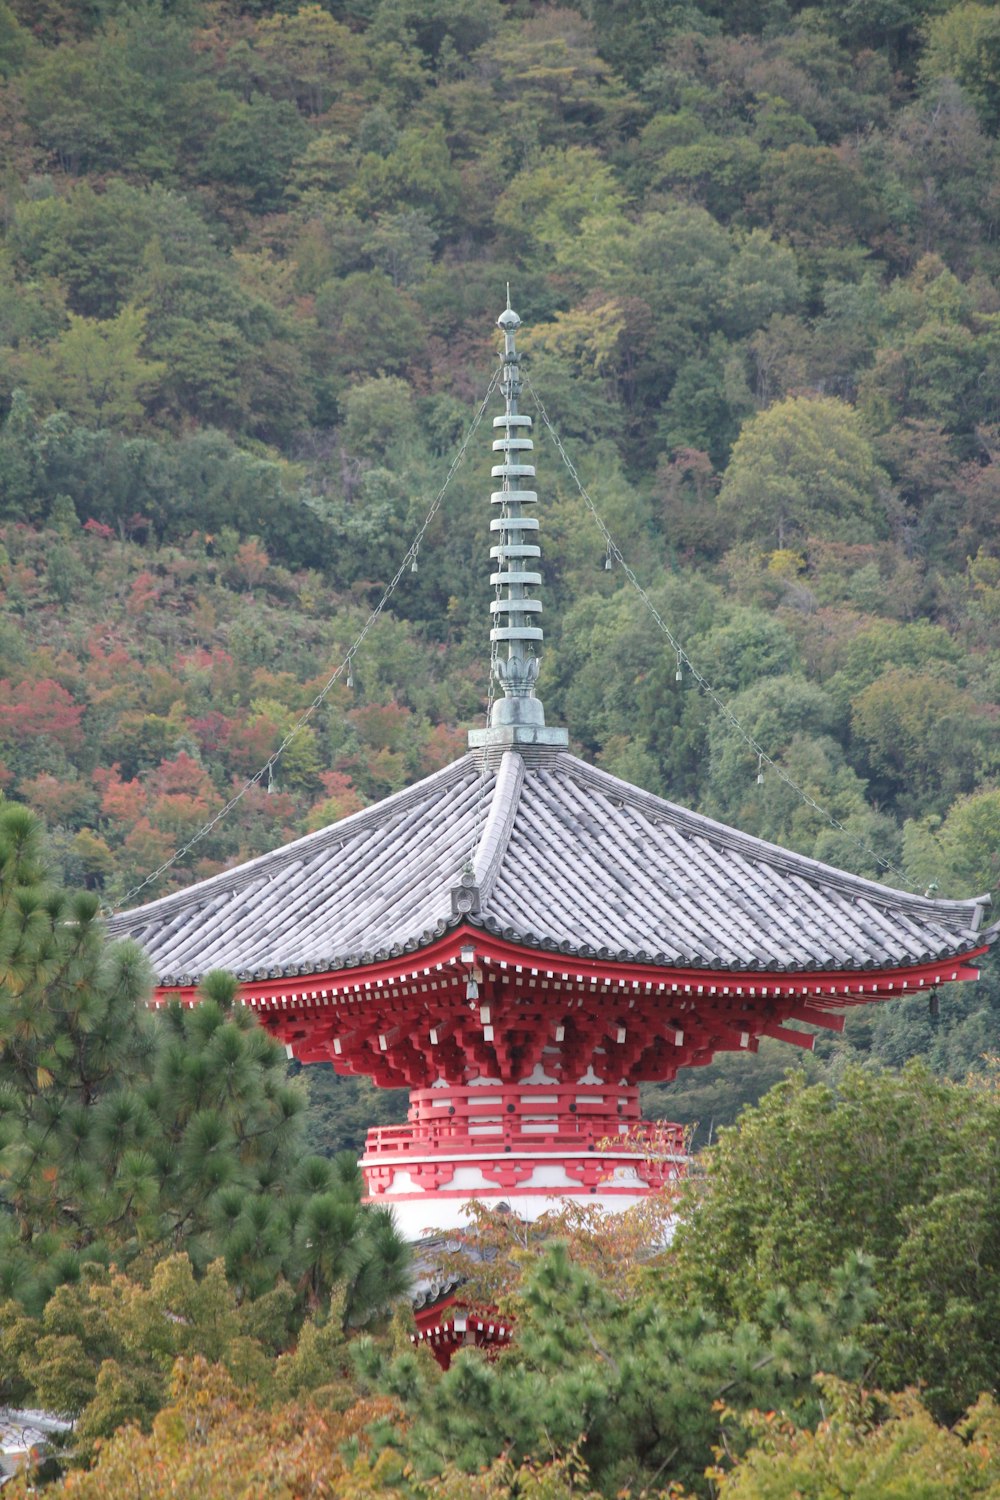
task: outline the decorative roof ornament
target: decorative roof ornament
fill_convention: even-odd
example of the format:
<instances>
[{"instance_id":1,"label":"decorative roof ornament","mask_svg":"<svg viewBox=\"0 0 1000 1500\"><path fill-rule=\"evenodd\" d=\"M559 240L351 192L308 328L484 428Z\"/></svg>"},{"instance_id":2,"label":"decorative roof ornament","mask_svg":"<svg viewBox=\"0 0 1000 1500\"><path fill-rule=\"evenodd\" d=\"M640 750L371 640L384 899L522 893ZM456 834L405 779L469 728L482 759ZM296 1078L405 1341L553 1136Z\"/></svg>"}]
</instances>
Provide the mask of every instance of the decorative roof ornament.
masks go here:
<instances>
[{"instance_id":1,"label":"decorative roof ornament","mask_svg":"<svg viewBox=\"0 0 1000 1500\"><path fill-rule=\"evenodd\" d=\"M508 283L506 307L497 321L504 335L500 388L505 400L505 413L494 418L493 427L500 430L492 445L500 460L490 471L501 487L491 493L491 504L498 509L489 526L497 540L489 552L497 567L490 577L496 596L491 603L491 674L504 695L492 703L488 728L469 732L470 748L510 748L527 745L567 746L567 730L546 726L542 701L535 695L540 663L536 651L544 636L539 620L543 606L535 593L543 577L532 565L541 555L537 539L539 520L525 510L537 504L538 492L525 486L536 477L532 458L531 417L517 410L522 382L514 335L522 322L511 306Z\"/></svg>"}]
</instances>

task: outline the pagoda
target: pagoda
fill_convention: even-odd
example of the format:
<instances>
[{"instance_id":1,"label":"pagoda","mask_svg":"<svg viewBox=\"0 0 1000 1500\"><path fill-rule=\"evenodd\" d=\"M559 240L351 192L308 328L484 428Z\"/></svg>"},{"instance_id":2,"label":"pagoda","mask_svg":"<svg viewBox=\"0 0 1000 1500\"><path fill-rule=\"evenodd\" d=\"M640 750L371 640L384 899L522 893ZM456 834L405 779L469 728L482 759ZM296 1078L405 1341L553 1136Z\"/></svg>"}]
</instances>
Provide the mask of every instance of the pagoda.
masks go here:
<instances>
[{"instance_id":1,"label":"pagoda","mask_svg":"<svg viewBox=\"0 0 1000 1500\"><path fill-rule=\"evenodd\" d=\"M393 1206L400 1230L409 1238L457 1226L474 1198L531 1219L557 1200L574 1199L613 1210L635 1203L682 1169L681 1129L642 1123L638 1085L708 1062L720 1051L756 1051L762 1036L810 1049L817 1028L843 1029L843 1010L978 978L975 961L998 936L983 920L988 897L956 902L912 895L767 843L638 788L570 754L566 729L547 725L538 690L541 574L530 417L518 410L522 376L514 336L521 320L509 307L501 316L503 413L494 417L492 519L492 696L488 725L470 733L468 753L414 786L262 857L111 919L111 934L136 938L147 950L158 977L157 1004L172 993L193 1004L200 979L213 968L232 969L240 981L239 998L294 1057L411 1091L407 1124L370 1130L362 1162L368 1199Z\"/></svg>"}]
</instances>

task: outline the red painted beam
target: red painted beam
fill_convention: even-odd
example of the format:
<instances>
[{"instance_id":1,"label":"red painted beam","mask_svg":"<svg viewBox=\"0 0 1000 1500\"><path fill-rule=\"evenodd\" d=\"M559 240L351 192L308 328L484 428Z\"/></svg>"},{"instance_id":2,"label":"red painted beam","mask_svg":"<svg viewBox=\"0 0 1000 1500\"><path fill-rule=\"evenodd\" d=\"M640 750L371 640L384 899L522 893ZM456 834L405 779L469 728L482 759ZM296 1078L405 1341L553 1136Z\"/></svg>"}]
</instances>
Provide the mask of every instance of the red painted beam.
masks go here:
<instances>
[{"instance_id":1,"label":"red painted beam","mask_svg":"<svg viewBox=\"0 0 1000 1500\"><path fill-rule=\"evenodd\" d=\"M767 1023L761 1029L761 1035L766 1037L795 1045L805 1050L812 1050L815 1042L814 1034L801 1032L776 1023Z\"/></svg>"},{"instance_id":2,"label":"red painted beam","mask_svg":"<svg viewBox=\"0 0 1000 1500\"><path fill-rule=\"evenodd\" d=\"M821 1011L809 1005L791 1006L788 1011L789 1018L839 1033L843 1032L845 1023L845 1016Z\"/></svg>"}]
</instances>

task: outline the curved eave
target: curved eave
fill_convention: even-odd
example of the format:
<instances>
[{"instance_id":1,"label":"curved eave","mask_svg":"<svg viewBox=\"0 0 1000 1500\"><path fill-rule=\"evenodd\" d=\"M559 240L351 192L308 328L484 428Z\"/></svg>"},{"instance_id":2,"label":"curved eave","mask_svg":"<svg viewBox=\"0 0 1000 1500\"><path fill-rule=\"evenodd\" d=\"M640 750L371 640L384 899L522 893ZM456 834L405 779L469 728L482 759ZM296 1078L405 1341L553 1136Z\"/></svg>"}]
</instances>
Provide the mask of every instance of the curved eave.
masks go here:
<instances>
[{"instance_id":1,"label":"curved eave","mask_svg":"<svg viewBox=\"0 0 1000 1500\"><path fill-rule=\"evenodd\" d=\"M928 956L926 961L890 967L803 969L730 968L657 962L656 955L584 954L493 933L466 917L439 924L444 931L401 946L400 952L367 955L325 967L240 975L240 1001L256 1008L324 1006L342 996L358 997L401 985L431 985L439 979L464 975L472 962L521 973L534 982L575 985L596 982L675 993L802 997L822 1011L917 992L947 983L978 980L979 972L974 963L997 939L1000 923L988 930L977 945L965 943L953 951ZM190 1004L196 999L198 977L165 978L157 987L156 1004L173 995Z\"/></svg>"},{"instance_id":2,"label":"curved eave","mask_svg":"<svg viewBox=\"0 0 1000 1500\"><path fill-rule=\"evenodd\" d=\"M596 965L603 971L620 967L645 972L742 976L755 976L762 983L774 981L778 976L803 974L816 981L862 980L866 976L904 975L930 966L954 964L983 954L1000 938L1000 921L980 933L967 933L949 944L917 954L911 962L884 965L869 959L850 964L734 962L719 955L692 954L680 957L641 950L594 949L587 945L573 946L530 932L520 932L502 926L488 915L463 914L442 918L434 926L388 948L328 958L308 964L254 968L235 971L242 987L273 983L287 987L289 981L322 981L338 986L346 973L350 984L360 983L372 975L405 970L422 955L436 954L443 940L450 947L461 932L468 931L481 945L488 937L493 947L509 948L548 964L553 958L588 968ZM157 993L195 990L206 972L159 975Z\"/></svg>"}]
</instances>

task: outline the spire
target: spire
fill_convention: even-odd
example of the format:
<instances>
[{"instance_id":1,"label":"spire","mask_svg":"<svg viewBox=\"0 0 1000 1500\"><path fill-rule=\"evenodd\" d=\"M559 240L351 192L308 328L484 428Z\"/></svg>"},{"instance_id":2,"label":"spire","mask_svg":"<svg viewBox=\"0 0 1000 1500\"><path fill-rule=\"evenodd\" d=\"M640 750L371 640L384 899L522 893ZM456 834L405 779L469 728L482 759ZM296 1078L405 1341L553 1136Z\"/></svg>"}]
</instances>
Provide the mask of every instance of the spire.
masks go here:
<instances>
[{"instance_id":1,"label":"spire","mask_svg":"<svg viewBox=\"0 0 1000 1500\"><path fill-rule=\"evenodd\" d=\"M564 729L546 728L543 706L535 691L539 668L538 650L544 635L539 621L543 604L536 594L543 576L532 566L540 556L538 519L525 511L537 503L537 492L525 486L536 477L532 457L531 417L517 410L522 384L515 334L522 321L510 305L509 283L506 308L497 320L504 335L500 388L505 400L505 412L492 420L496 434L492 447L499 460L491 470L501 487L491 492L491 505L497 509L489 525L496 542L489 551L496 568L489 579L496 592L491 605L491 671L503 695L493 703L488 729L470 731L469 746L512 746L526 744L566 745L569 739Z\"/></svg>"}]
</instances>

